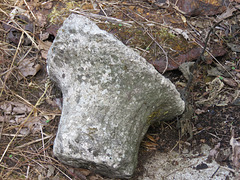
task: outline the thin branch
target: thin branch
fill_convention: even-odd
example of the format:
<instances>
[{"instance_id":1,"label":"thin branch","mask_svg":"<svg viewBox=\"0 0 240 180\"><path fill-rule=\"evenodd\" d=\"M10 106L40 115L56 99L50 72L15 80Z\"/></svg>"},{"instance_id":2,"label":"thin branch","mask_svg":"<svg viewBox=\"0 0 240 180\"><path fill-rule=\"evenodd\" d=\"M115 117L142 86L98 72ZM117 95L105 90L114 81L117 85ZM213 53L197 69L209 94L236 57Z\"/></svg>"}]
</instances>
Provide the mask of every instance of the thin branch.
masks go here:
<instances>
[{"instance_id":1,"label":"thin branch","mask_svg":"<svg viewBox=\"0 0 240 180\"><path fill-rule=\"evenodd\" d=\"M24 2L26 5L28 9L32 15L35 20L37 19L30 8L27 2L25 1L27 0L24 0Z\"/></svg>"},{"instance_id":2,"label":"thin branch","mask_svg":"<svg viewBox=\"0 0 240 180\"><path fill-rule=\"evenodd\" d=\"M168 55L166 51L164 49L156 40L148 31L146 31L149 36L157 45L162 51L164 53L166 61L165 69L163 70L162 74L164 74L167 69L168 65Z\"/></svg>"},{"instance_id":3,"label":"thin branch","mask_svg":"<svg viewBox=\"0 0 240 180\"><path fill-rule=\"evenodd\" d=\"M44 140L52 137L52 135L48 135L50 136L43 137L39 139L37 139L33 141L31 141L22 145L16 147L14 148L19 149L30 145L41 141L43 142L43 147L44 145ZM44 156L46 159L46 155L44 151Z\"/></svg>"},{"instance_id":4,"label":"thin branch","mask_svg":"<svg viewBox=\"0 0 240 180\"><path fill-rule=\"evenodd\" d=\"M115 18L111 17L108 17L96 14L83 12L81 11L77 11L78 8L77 8L73 10L68 10L71 12L82 15L88 17L102 20L112 22L110 23L115 23L120 24L120 23L125 25L129 27L133 26L132 25L131 23L133 22L127 21L127 22L120 19Z\"/></svg>"},{"instance_id":5,"label":"thin branch","mask_svg":"<svg viewBox=\"0 0 240 180\"><path fill-rule=\"evenodd\" d=\"M189 90L193 80L193 74L194 70L198 67L196 66L202 61L200 60L204 61L204 59L203 59L205 51L206 51L208 42L209 42L210 36L214 30L216 26L217 26L223 22L225 20L232 17L233 16L237 15L235 14L230 15L232 16L228 16L225 18L223 18L217 21L211 28L208 32L206 37L205 40L204 45L202 51L200 55L194 64L193 69L192 67L191 71L187 85L185 89L185 93L187 93L186 100L188 99L189 94Z\"/></svg>"}]
</instances>

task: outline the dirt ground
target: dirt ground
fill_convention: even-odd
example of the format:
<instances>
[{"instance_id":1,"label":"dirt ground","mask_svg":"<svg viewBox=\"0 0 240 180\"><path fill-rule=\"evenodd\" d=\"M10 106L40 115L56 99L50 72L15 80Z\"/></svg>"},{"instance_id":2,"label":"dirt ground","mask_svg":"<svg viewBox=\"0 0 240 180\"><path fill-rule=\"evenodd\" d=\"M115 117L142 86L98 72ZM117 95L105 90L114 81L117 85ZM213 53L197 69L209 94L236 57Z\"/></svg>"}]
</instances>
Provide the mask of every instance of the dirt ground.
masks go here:
<instances>
[{"instance_id":1,"label":"dirt ground","mask_svg":"<svg viewBox=\"0 0 240 180\"><path fill-rule=\"evenodd\" d=\"M196 61L201 55L205 46L206 50L203 55L205 60L200 60L193 72L193 79L188 90L189 96L186 100L194 110L187 122L189 128L184 130L179 124L181 117L165 122L160 122L151 126L142 142L139 153L139 164L132 179L138 179L144 172L144 163L157 152L163 152L176 151L180 153L183 145L189 149L193 149L200 144L207 144L212 148L219 144L218 153L214 159L221 165L227 165L230 169L240 168L238 157L239 153L237 141L230 145L231 138L237 139L240 135L239 86L240 78L239 55L240 51L239 40L240 33L238 9L237 1L228 4L226 9L217 15L200 14L192 16L184 14L176 7L174 3L161 6L155 1L92 1L43 1L39 0L31 1L22 0L17 1L2 1L0 9L0 34L1 40L0 53L0 85L1 89L0 96L0 165L1 169L0 179L81 179L98 180L107 178L86 169L73 168L61 163L53 156L52 149L61 113L61 92L48 78L46 68L47 52L56 35L58 29L66 17L71 13L80 13L96 21L99 27L111 33L128 46L133 48L138 52L161 73L172 81L180 92L185 91L189 81L183 75L179 68L182 63ZM236 150L234 154L222 155L221 151L230 147ZM205 41L208 34L210 34L207 44ZM212 33L208 33L213 29ZM235 157L235 161L231 160Z\"/></svg>"}]
</instances>

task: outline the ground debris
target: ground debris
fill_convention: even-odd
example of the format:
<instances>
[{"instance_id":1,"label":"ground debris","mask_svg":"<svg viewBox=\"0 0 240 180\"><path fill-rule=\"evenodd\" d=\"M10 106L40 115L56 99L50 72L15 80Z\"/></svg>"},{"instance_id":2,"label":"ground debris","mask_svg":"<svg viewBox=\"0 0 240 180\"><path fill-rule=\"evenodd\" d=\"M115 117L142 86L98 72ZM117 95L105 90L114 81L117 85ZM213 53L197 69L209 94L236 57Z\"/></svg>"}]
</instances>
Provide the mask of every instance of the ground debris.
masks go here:
<instances>
[{"instance_id":1,"label":"ground debris","mask_svg":"<svg viewBox=\"0 0 240 180\"><path fill-rule=\"evenodd\" d=\"M240 144L234 137L234 130L232 130L232 136L230 142L231 147L232 145L232 152L233 152L232 154L233 164L236 168L240 168Z\"/></svg>"},{"instance_id":2,"label":"ground debris","mask_svg":"<svg viewBox=\"0 0 240 180\"><path fill-rule=\"evenodd\" d=\"M233 125L236 129L235 137L239 137L239 95L237 91L240 77L239 56L239 4L239 0L224 1L228 4L221 4L223 1L187 1L166 0L130 1L124 0L120 2L115 0L105 1L36 1L4 1L1 6L0 31L1 42L0 67L0 108L1 112L0 119L0 136L1 140L0 149L2 155L6 149L6 155L2 157L0 161L2 169L0 178L5 179L23 178L34 179L74 179L105 179L86 169L75 169L73 173L69 171L70 167L66 166L54 158L52 154L52 146L58 123L60 112L57 108L54 99L58 100L62 97L56 97L55 88L51 87L40 106L35 110L33 115L29 117L29 122L23 123L32 109L32 104L36 103L43 91L45 82L47 78L46 67L47 52L56 35L59 28L66 17L72 12L79 13L90 18L98 23L99 27L111 33L125 44L137 51L151 63L162 73L166 69L166 75L170 74L169 78L174 81L178 81L179 86L186 87L186 81L177 70L180 65L185 62L191 62L198 58L204 45L206 35L211 26L216 22L223 21L215 29L207 45L208 54L204 54L207 66L204 61L194 73L195 83L191 91L192 98L195 111L191 119L193 138L189 143L188 149L197 147L198 144L206 143L210 145L208 152L215 154L209 149L221 152L222 148L228 149L230 138L233 151L233 161L226 161L231 165L239 166L239 146L236 138L229 133ZM135 178L141 177L146 171L150 172L146 178L154 179L160 167L177 167L182 164L181 160L176 159L176 153L173 160L159 165L157 169L152 168L145 170L142 165L155 153L164 153L173 150L181 150L183 137L181 139L176 128L176 120L151 127L141 146L139 165ZM219 85L223 84L222 88L216 85L215 89L209 86L216 76L219 80ZM217 67L217 74L207 76L208 71ZM180 173L185 172L186 166L175 171ZM17 135L16 132L22 124L24 129ZM210 103L212 96L216 96L214 103ZM221 139L221 147L217 149L218 143ZM195 167L202 162L198 162L190 167ZM233 175L225 175L226 180ZM222 167L216 173L223 172ZM16 137L12 144L10 139ZM165 175L171 175L169 170ZM162 51L166 52L168 59ZM196 101L203 102L198 105ZM228 82L223 81L228 77ZM215 171L211 170L212 176ZM230 64L225 64L227 60ZM161 160L168 156L165 155ZM223 79L219 79L220 75Z\"/></svg>"}]
</instances>

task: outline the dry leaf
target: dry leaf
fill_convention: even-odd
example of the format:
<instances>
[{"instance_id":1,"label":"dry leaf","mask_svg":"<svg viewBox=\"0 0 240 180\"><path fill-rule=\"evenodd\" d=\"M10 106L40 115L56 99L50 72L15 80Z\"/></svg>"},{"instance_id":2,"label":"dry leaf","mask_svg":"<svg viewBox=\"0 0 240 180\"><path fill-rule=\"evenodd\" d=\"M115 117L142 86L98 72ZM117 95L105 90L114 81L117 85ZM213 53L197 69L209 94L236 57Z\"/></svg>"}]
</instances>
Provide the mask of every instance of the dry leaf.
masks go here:
<instances>
[{"instance_id":1,"label":"dry leaf","mask_svg":"<svg viewBox=\"0 0 240 180\"><path fill-rule=\"evenodd\" d=\"M147 148L153 148L154 146L154 148L158 147L158 144L153 142L143 142L143 145Z\"/></svg>"},{"instance_id":2,"label":"dry leaf","mask_svg":"<svg viewBox=\"0 0 240 180\"><path fill-rule=\"evenodd\" d=\"M187 22L186 17L181 14L180 13L181 18L185 25Z\"/></svg>"},{"instance_id":3,"label":"dry leaf","mask_svg":"<svg viewBox=\"0 0 240 180\"><path fill-rule=\"evenodd\" d=\"M47 9L51 9L53 5L54 4L50 1L46 2L41 3L42 7L42 8Z\"/></svg>"},{"instance_id":4,"label":"dry leaf","mask_svg":"<svg viewBox=\"0 0 240 180\"><path fill-rule=\"evenodd\" d=\"M206 112L205 110L197 109L196 108L195 112L198 116L199 115Z\"/></svg>"},{"instance_id":5,"label":"dry leaf","mask_svg":"<svg viewBox=\"0 0 240 180\"><path fill-rule=\"evenodd\" d=\"M190 40L189 35L188 37L188 32L185 30L183 30L179 28L173 28L175 29L171 29L170 32L177 35L181 35L185 38L183 39Z\"/></svg>"},{"instance_id":6,"label":"dry leaf","mask_svg":"<svg viewBox=\"0 0 240 180\"><path fill-rule=\"evenodd\" d=\"M240 78L240 73L237 73L236 76L239 80Z\"/></svg>"},{"instance_id":7,"label":"dry leaf","mask_svg":"<svg viewBox=\"0 0 240 180\"><path fill-rule=\"evenodd\" d=\"M5 115L8 115L12 113L12 104L9 102L5 102L4 104L0 105L0 108Z\"/></svg>"},{"instance_id":8,"label":"dry leaf","mask_svg":"<svg viewBox=\"0 0 240 180\"><path fill-rule=\"evenodd\" d=\"M220 141L217 145L216 144L214 148L210 150L207 160L209 162L211 162L214 158L215 160L219 152L220 144L221 146Z\"/></svg>"},{"instance_id":9,"label":"dry leaf","mask_svg":"<svg viewBox=\"0 0 240 180\"><path fill-rule=\"evenodd\" d=\"M18 67L19 70L22 76L26 77L28 76L32 76L36 75L37 72L41 69L41 65L40 64L36 64L35 66L34 59L35 58L27 58L22 61L20 63ZM19 77L20 81L22 78L20 75Z\"/></svg>"},{"instance_id":10,"label":"dry leaf","mask_svg":"<svg viewBox=\"0 0 240 180\"><path fill-rule=\"evenodd\" d=\"M152 136L148 134L147 133L146 137L153 142L157 142L156 141L153 136Z\"/></svg>"},{"instance_id":11,"label":"dry leaf","mask_svg":"<svg viewBox=\"0 0 240 180\"><path fill-rule=\"evenodd\" d=\"M39 49L41 49L40 47L41 47L40 43L43 43L43 41L48 39L49 35L49 33L47 32L43 32L45 33L40 33L39 37L40 35L40 42L38 42L39 45ZM42 48L42 50L43 49L45 48Z\"/></svg>"},{"instance_id":12,"label":"dry leaf","mask_svg":"<svg viewBox=\"0 0 240 180\"><path fill-rule=\"evenodd\" d=\"M41 54L43 58L47 59L47 55L48 51L52 44L53 43L49 41L45 41L39 40L38 42L39 46L38 46L41 51ZM48 35L50 34L48 33L47 33Z\"/></svg>"},{"instance_id":13,"label":"dry leaf","mask_svg":"<svg viewBox=\"0 0 240 180\"><path fill-rule=\"evenodd\" d=\"M56 37L58 29L60 28L60 25L57 25L53 24L49 26L46 30L47 32L55 37Z\"/></svg>"},{"instance_id":14,"label":"dry leaf","mask_svg":"<svg viewBox=\"0 0 240 180\"><path fill-rule=\"evenodd\" d=\"M80 169L82 168L78 169L80 168L75 168L73 172L75 176L76 179L87 180L86 176L88 176L91 172L89 170L85 169Z\"/></svg>"},{"instance_id":15,"label":"dry leaf","mask_svg":"<svg viewBox=\"0 0 240 180\"><path fill-rule=\"evenodd\" d=\"M31 112L32 108L33 107L30 107L22 103L18 102L12 102L13 107L12 112L12 114L25 114Z\"/></svg>"},{"instance_id":16,"label":"dry leaf","mask_svg":"<svg viewBox=\"0 0 240 180\"><path fill-rule=\"evenodd\" d=\"M5 122L5 117L1 116L0 117L0 122Z\"/></svg>"},{"instance_id":17,"label":"dry leaf","mask_svg":"<svg viewBox=\"0 0 240 180\"><path fill-rule=\"evenodd\" d=\"M41 50L41 54L42 58L47 59L48 51L44 50Z\"/></svg>"},{"instance_id":18,"label":"dry leaf","mask_svg":"<svg viewBox=\"0 0 240 180\"><path fill-rule=\"evenodd\" d=\"M35 15L37 19L37 25L40 27L44 27L47 23L47 15L43 13L45 12L41 11L37 11L35 14Z\"/></svg>"},{"instance_id":19,"label":"dry leaf","mask_svg":"<svg viewBox=\"0 0 240 180\"><path fill-rule=\"evenodd\" d=\"M223 78L222 81L226 84L232 87L237 87L238 85L236 81L230 78Z\"/></svg>"},{"instance_id":20,"label":"dry leaf","mask_svg":"<svg viewBox=\"0 0 240 180\"><path fill-rule=\"evenodd\" d=\"M227 43L227 45L230 49L231 48L232 51L236 52L240 52L240 46L237 44L231 43Z\"/></svg>"},{"instance_id":21,"label":"dry leaf","mask_svg":"<svg viewBox=\"0 0 240 180\"><path fill-rule=\"evenodd\" d=\"M30 130L27 128L22 128L19 132L19 134L26 136L30 133Z\"/></svg>"},{"instance_id":22,"label":"dry leaf","mask_svg":"<svg viewBox=\"0 0 240 180\"><path fill-rule=\"evenodd\" d=\"M232 136L230 142L231 147L232 145L232 152L233 150L232 155L233 164L236 168L240 168L240 144L234 137L234 130L232 130Z\"/></svg>"},{"instance_id":23,"label":"dry leaf","mask_svg":"<svg viewBox=\"0 0 240 180\"><path fill-rule=\"evenodd\" d=\"M41 54L44 59L48 59L47 58L48 51L50 47L52 44L52 42L48 41L43 41L39 40L38 45L39 43L39 49L41 50Z\"/></svg>"},{"instance_id":24,"label":"dry leaf","mask_svg":"<svg viewBox=\"0 0 240 180\"><path fill-rule=\"evenodd\" d=\"M90 180L104 180L104 178L103 178L99 175L93 175L87 178Z\"/></svg>"},{"instance_id":25,"label":"dry leaf","mask_svg":"<svg viewBox=\"0 0 240 180\"><path fill-rule=\"evenodd\" d=\"M237 5L235 9L235 7L231 8L227 8L227 10L219 16L217 18L218 21L225 19L233 15L233 13L239 9L240 7L240 5ZM240 1L240 0L235 0L236 2Z\"/></svg>"},{"instance_id":26,"label":"dry leaf","mask_svg":"<svg viewBox=\"0 0 240 180\"><path fill-rule=\"evenodd\" d=\"M45 122L42 118L43 117L29 117L27 121L25 123L25 121L27 117L23 117L19 118L16 118L15 120L17 124L22 125L23 125L23 129L20 132L21 134L26 135L30 133L30 132L34 134L41 131L41 126L44 126L45 125L44 121Z\"/></svg>"},{"instance_id":27,"label":"dry leaf","mask_svg":"<svg viewBox=\"0 0 240 180\"><path fill-rule=\"evenodd\" d=\"M54 175L55 167L54 167L51 165L47 165L48 169L47 176L46 174L47 178L49 178Z\"/></svg>"},{"instance_id":28,"label":"dry leaf","mask_svg":"<svg viewBox=\"0 0 240 180\"><path fill-rule=\"evenodd\" d=\"M24 114L29 113L32 109L32 108L22 103L18 102L4 102L1 106L0 104L0 109L6 114L4 115L8 115L12 114L10 115Z\"/></svg>"},{"instance_id":29,"label":"dry leaf","mask_svg":"<svg viewBox=\"0 0 240 180\"><path fill-rule=\"evenodd\" d=\"M15 6L13 10L10 12L9 16L11 19L15 19L13 18L17 15L24 15L28 17L29 19L30 17L27 12L26 10L19 8L21 6L17 7L19 6Z\"/></svg>"},{"instance_id":30,"label":"dry leaf","mask_svg":"<svg viewBox=\"0 0 240 180\"><path fill-rule=\"evenodd\" d=\"M82 168L78 169L81 173L82 174L85 176L88 176L91 172L91 171L87 169L83 169Z\"/></svg>"}]
</instances>

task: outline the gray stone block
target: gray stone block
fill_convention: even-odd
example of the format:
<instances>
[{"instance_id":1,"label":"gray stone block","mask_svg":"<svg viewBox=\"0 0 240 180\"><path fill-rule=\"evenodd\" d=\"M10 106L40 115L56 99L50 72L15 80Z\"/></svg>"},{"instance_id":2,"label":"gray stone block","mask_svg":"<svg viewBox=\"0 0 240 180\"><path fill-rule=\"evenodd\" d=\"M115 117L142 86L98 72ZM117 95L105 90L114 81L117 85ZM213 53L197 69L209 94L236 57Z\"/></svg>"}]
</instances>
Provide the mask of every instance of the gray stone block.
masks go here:
<instances>
[{"instance_id":1,"label":"gray stone block","mask_svg":"<svg viewBox=\"0 0 240 180\"><path fill-rule=\"evenodd\" d=\"M54 154L61 162L77 167L82 167L95 170L97 172L109 177L120 178L127 178L131 177L137 164L137 158L140 143L151 123L158 121L171 119L181 114L184 109L184 103L181 98L174 85L160 74L143 58L138 53L126 46L112 35L103 30L99 29L96 24L84 16L72 14L65 21L63 25L59 30L57 35L48 53L47 68L50 78L61 88L63 95L63 104L62 113L56 138L54 144Z\"/></svg>"}]
</instances>

